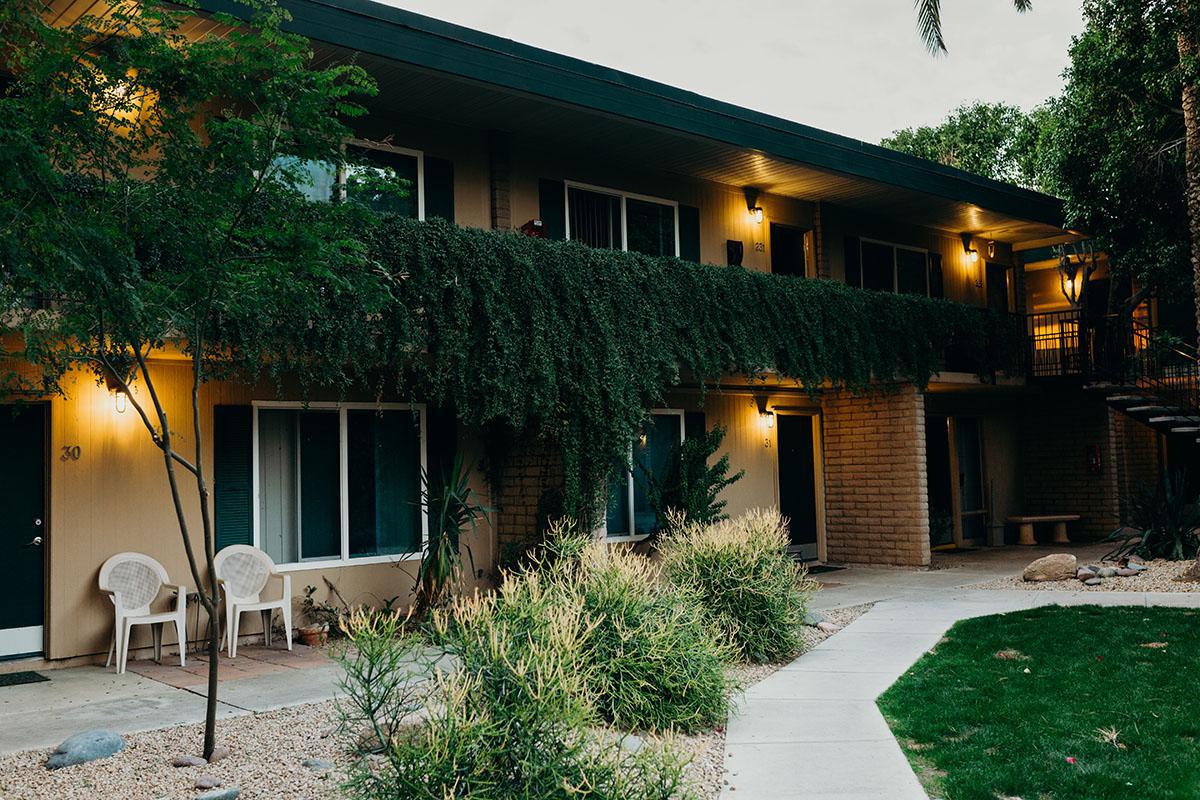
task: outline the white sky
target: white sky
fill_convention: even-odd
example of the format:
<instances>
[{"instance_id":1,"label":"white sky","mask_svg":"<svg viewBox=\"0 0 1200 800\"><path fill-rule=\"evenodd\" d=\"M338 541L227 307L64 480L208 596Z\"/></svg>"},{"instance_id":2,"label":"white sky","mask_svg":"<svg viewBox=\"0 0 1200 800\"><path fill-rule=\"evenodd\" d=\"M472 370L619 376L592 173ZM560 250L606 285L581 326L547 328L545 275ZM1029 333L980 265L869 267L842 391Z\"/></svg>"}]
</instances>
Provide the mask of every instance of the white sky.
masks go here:
<instances>
[{"instance_id":1,"label":"white sky","mask_svg":"<svg viewBox=\"0 0 1200 800\"><path fill-rule=\"evenodd\" d=\"M1081 30L1080 0L1034 0L1032 13L1016 14L1010 0L943 0L943 23L950 54L933 59L917 37L912 0L592 0L381 0L392 5L671 84L743 106L873 142L898 128L937 122L958 104L972 100L1005 101L1029 108L1059 91L1070 38Z\"/></svg>"}]
</instances>

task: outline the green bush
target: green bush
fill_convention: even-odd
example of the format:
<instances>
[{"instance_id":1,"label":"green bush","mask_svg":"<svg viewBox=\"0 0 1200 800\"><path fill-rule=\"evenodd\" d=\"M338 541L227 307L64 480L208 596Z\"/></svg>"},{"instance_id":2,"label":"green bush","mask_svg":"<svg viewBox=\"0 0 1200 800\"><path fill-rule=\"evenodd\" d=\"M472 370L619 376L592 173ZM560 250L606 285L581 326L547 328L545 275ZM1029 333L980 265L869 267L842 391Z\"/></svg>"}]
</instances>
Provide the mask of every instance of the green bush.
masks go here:
<instances>
[{"instance_id":1,"label":"green bush","mask_svg":"<svg viewBox=\"0 0 1200 800\"><path fill-rule=\"evenodd\" d=\"M787 524L776 510L760 510L710 525L685 522L664 536L660 550L664 577L686 595L691 596L704 609L712 623L745 660L753 662L781 661L799 651L807 599L813 587L804 570L789 554Z\"/></svg>"},{"instance_id":2,"label":"green bush","mask_svg":"<svg viewBox=\"0 0 1200 800\"><path fill-rule=\"evenodd\" d=\"M355 800L390 800L399 797L423 800L518 798L525 800L679 800L693 796L683 781L685 762L668 747L646 746L634 753L594 732L599 721L586 689L591 679L585 641L590 625L581 595L565 592L558 576L526 572L509 579L499 593L458 602L434 614L431 625L434 638L453 654L453 668L437 674L423 698L424 719L405 727L395 725L396 718L413 707L413 690L409 682L379 679L413 662L414 641L398 638L384 625L348 625L352 647L343 658L350 680L371 680L390 689L359 687L348 695L354 721L369 720L367 731L382 732L382 759L359 758L344 789ZM364 658L378 662L378 668L355 662Z\"/></svg>"},{"instance_id":3,"label":"green bush","mask_svg":"<svg viewBox=\"0 0 1200 800\"><path fill-rule=\"evenodd\" d=\"M584 644L584 655L591 668L588 689L602 718L622 729L674 729L689 733L723 724L727 718L732 687L725 668L737 654L716 635L699 606L682 593L661 584L648 559L624 549L594 542L573 565L567 565L565 579L568 589L580 593L590 625Z\"/></svg>"}]
</instances>

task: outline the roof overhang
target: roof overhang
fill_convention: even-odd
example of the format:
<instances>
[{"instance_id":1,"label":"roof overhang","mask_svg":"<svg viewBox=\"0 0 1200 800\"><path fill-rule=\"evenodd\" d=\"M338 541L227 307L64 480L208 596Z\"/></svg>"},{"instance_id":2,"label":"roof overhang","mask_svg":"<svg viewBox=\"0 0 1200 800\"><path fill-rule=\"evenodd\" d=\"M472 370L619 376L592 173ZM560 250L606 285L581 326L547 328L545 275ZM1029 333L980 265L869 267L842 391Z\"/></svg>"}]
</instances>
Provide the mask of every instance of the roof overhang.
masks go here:
<instances>
[{"instance_id":1,"label":"roof overhang","mask_svg":"<svg viewBox=\"0 0 1200 800\"><path fill-rule=\"evenodd\" d=\"M901 207L912 222L944 230L973 233L1013 244L1062 235L1063 205L1058 199L614 70L368 0L280 0L293 16L287 28L325 46L319 52L330 58L353 55L378 79L382 91L374 104L449 122L540 135L561 142L566 131L583 152L603 152L631 163L648 162L662 169L806 199L823 200L894 216ZM245 16L248 8L231 0L199 0L203 10Z\"/></svg>"}]
</instances>

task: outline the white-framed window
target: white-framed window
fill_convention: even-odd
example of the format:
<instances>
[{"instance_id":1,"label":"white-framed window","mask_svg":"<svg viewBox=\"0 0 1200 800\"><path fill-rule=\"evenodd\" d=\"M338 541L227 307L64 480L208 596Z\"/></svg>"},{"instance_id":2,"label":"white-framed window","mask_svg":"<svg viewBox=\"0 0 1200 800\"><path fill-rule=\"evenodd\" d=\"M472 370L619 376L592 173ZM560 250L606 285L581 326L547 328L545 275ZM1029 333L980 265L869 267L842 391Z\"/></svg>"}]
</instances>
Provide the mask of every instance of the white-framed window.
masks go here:
<instances>
[{"instance_id":1,"label":"white-framed window","mask_svg":"<svg viewBox=\"0 0 1200 800\"><path fill-rule=\"evenodd\" d=\"M632 470L621 464L615 468L609 480L609 493L605 517L605 536L609 542L636 541L645 538L656 530L657 516L650 500L650 484L652 480L669 481L671 472L677 469L676 459L685 436L684 411L680 409L657 409L652 411L640 434L631 445L630 458Z\"/></svg>"},{"instance_id":2,"label":"white-framed window","mask_svg":"<svg viewBox=\"0 0 1200 800\"><path fill-rule=\"evenodd\" d=\"M298 170L299 189L308 199L318 202L352 199L363 203L378 211L395 213L421 220L425 220L424 151L356 139L345 143L349 164L340 169L325 161L302 161L289 157L278 158L276 163Z\"/></svg>"},{"instance_id":3,"label":"white-framed window","mask_svg":"<svg viewBox=\"0 0 1200 800\"><path fill-rule=\"evenodd\" d=\"M417 557L428 536L428 516L422 500L421 482L426 466L426 411L423 404L334 403L274 401L253 402L252 440L253 541L283 569L305 569L387 562Z\"/></svg>"},{"instance_id":4,"label":"white-framed window","mask_svg":"<svg viewBox=\"0 0 1200 800\"><path fill-rule=\"evenodd\" d=\"M566 238L599 248L632 251L654 256L679 256L679 235L678 202L575 182L565 181L566 222Z\"/></svg>"},{"instance_id":5,"label":"white-framed window","mask_svg":"<svg viewBox=\"0 0 1200 800\"><path fill-rule=\"evenodd\" d=\"M929 251L925 249L865 238L858 239L860 251L859 256L861 288L896 293L910 293L928 296L930 292L930 268Z\"/></svg>"}]
</instances>

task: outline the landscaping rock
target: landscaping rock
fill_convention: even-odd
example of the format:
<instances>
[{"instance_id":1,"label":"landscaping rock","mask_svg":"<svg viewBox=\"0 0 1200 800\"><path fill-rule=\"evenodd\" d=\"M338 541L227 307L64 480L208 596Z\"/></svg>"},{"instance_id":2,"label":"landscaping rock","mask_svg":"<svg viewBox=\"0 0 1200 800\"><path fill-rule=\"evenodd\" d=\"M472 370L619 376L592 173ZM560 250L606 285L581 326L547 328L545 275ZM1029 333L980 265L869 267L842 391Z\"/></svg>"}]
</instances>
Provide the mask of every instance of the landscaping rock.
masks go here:
<instances>
[{"instance_id":1,"label":"landscaping rock","mask_svg":"<svg viewBox=\"0 0 1200 800\"><path fill-rule=\"evenodd\" d=\"M201 775L196 780L194 784L194 788L204 790L219 788L224 784L221 780L209 775Z\"/></svg>"},{"instance_id":2,"label":"landscaping rock","mask_svg":"<svg viewBox=\"0 0 1200 800\"><path fill-rule=\"evenodd\" d=\"M644 746L644 740L640 737L634 734L626 734L620 738L620 746L625 750L632 753L639 752Z\"/></svg>"},{"instance_id":3,"label":"landscaping rock","mask_svg":"<svg viewBox=\"0 0 1200 800\"><path fill-rule=\"evenodd\" d=\"M330 761L323 759L311 758L303 761L302 766L315 771L327 771L333 769L335 765Z\"/></svg>"},{"instance_id":4,"label":"landscaping rock","mask_svg":"<svg viewBox=\"0 0 1200 800\"><path fill-rule=\"evenodd\" d=\"M1097 573L1097 577L1106 578L1113 577L1117 575L1117 569L1114 567L1102 567Z\"/></svg>"},{"instance_id":5,"label":"landscaping rock","mask_svg":"<svg viewBox=\"0 0 1200 800\"><path fill-rule=\"evenodd\" d=\"M823 633L831 635L842 629L838 625L828 622L823 622L817 623L816 628Z\"/></svg>"},{"instance_id":6,"label":"landscaping rock","mask_svg":"<svg viewBox=\"0 0 1200 800\"><path fill-rule=\"evenodd\" d=\"M46 767L52 770L84 763L114 755L125 747L125 741L121 736L113 732L101 729L77 733L64 740L47 760Z\"/></svg>"},{"instance_id":7,"label":"landscaping rock","mask_svg":"<svg viewBox=\"0 0 1200 800\"><path fill-rule=\"evenodd\" d=\"M1127 557L1127 561L1130 566L1136 565L1140 565L1144 566L1146 563L1145 559L1140 556L1136 554L1131 554Z\"/></svg>"},{"instance_id":8,"label":"landscaping rock","mask_svg":"<svg viewBox=\"0 0 1200 800\"><path fill-rule=\"evenodd\" d=\"M1078 580L1083 581L1096 577L1096 573L1087 567L1082 567L1077 570L1076 577Z\"/></svg>"},{"instance_id":9,"label":"landscaping rock","mask_svg":"<svg viewBox=\"0 0 1200 800\"><path fill-rule=\"evenodd\" d=\"M1116 570L1116 576L1123 577L1133 577L1139 575L1140 571L1136 569L1126 568L1121 568Z\"/></svg>"},{"instance_id":10,"label":"landscaping rock","mask_svg":"<svg viewBox=\"0 0 1200 800\"><path fill-rule=\"evenodd\" d=\"M1075 577L1077 570L1077 560L1075 556L1070 554L1053 554L1038 559L1027 566L1023 573L1023 580L1033 582L1067 580Z\"/></svg>"},{"instance_id":11,"label":"landscaping rock","mask_svg":"<svg viewBox=\"0 0 1200 800\"><path fill-rule=\"evenodd\" d=\"M1149 566L1144 563L1140 562L1129 561L1126 568L1139 573L1149 570Z\"/></svg>"},{"instance_id":12,"label":"landscaping rock","mask_svg":"<svg viewBox=\"0 0 1200 800\"><path fill-rule=\"evenodd\" d=\"M825 621L825 617L820 613L813 611L806 611L802 621L804 625L811 627L817 627L820 623Z\"/></svg>"},{"instance_id":13,"label":"landscaping rock","mask_svg":"<svg viewBox=\"0 0 1200 800\"><path fill-rule=\"evenodd\" d=\"M194 800L236 800L240 794L240 790L234 786L229 788L217 789L196 796Z\"/></svg>"},{"instance_id":14,"label":"landscaping rock","mask_svg":"<svg viewBox=\"0 0 1200 800\"><path fill-rule=\"evenodd\" d=\"M210 759L209 758L210 763L215 763L229 756L230 754L230 749L226 746L216 746L214 749Z\"/></svg>"},{"instance_id":15,"label":"landscaping rock","mask_svg":"<svg viewBox=\"0 0 1200 800\"><path fill-rule=\"evenodd\" d=\"M171 763L173 767L180 768L204 766L208 763L204 758L191 755L182 755L174 758Z\"/></svg>"},{"instance_id":16,"label":"landscaping rock","mask_svg":"<svg viewBox=\"0 0 1200 800\"><path fill-rule=\"evenodd\" d=\"M1101 578L1097 577L1093 577L1084 581L1084 585L1090 586L1094 586L1101 585L1103 582Z\"/></svg>"}]
</instances>

